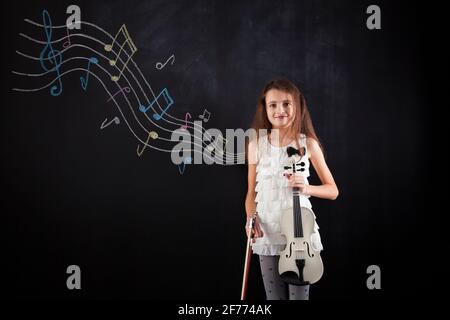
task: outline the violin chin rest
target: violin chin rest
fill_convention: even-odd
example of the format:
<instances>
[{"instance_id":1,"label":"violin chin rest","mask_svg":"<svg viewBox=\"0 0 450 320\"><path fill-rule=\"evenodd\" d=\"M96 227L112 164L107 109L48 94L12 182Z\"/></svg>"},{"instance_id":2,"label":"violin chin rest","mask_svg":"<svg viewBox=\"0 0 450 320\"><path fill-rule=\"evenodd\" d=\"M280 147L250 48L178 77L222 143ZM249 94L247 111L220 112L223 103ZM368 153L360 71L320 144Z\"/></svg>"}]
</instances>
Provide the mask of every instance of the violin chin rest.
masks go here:
<instances>
[{"instance_id":1,"label":"violin chin rest","mask_svg":"<svg viewBox=\"0 0 450 320\"><path fill-rule=\"evenodd\" d=\"M284 282L293 285L297 285L299 286L308 285L311 283L308 281L301 281L298 276L298 274L292 271L288 271L281 274L280 275L280 276Z\"/></svg>"}]
</instances>

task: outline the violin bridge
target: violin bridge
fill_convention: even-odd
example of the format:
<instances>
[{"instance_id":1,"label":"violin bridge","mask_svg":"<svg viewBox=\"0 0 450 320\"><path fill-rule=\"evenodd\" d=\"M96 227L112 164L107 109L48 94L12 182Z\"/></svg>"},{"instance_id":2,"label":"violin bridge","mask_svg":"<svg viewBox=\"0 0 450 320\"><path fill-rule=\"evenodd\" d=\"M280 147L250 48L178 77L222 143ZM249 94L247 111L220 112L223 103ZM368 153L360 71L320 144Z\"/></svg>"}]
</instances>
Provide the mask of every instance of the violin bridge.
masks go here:
<instances>
[{"instance_id":1,"label":"violin bridge","mask_svg":"<svg viewBox=\"0 0 450 320\"><path fill-rule=\"evenodd\" d=\"M304 251L306 250L305 246L302 241L296 241L291 243L294 245L292 247L293 251L297 252L300 251Z\"/></svg>"}]
</instances>

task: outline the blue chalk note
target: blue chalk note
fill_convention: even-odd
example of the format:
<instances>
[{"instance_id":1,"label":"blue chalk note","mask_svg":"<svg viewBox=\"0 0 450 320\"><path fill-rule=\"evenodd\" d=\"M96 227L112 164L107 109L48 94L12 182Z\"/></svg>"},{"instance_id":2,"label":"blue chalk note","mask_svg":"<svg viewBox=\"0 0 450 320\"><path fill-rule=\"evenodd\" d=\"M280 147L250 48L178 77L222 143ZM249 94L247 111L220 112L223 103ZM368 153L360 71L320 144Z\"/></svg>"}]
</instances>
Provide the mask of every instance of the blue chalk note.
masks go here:
<instances>
[{"instance_id":1,"label":"blue chalk note","mask_svg":"<svg viewBox=\"0 0 450 320\"><path fill-rule=\"evenodd\" d=\"M163 97L166 105L162 113L160 114L156 113L152 115L155 120L160 120L162 117L172 105L174 102L172 98L169 94L167 90L167 88L164 88L156 98L147 106L141 105L139 106L139 110L144 113L145 113L149 110L148 109L153 107L153 103L154 105L162 95Z\"/></svg>"},{"instance_id":2,"label":"blue chalk note","mask_svg":"<svg viewBox=\"0 0 450 320\"><path fill-rule=\"evenodd\" d=\"M81 85L84 91L86 91L87 85L88 87L89 76L91 64L98 64L98 59L95 57L91 57L90 59L89 57L88 64L86 73L86 77L80 76Z\"/></svg>"},{"instance_id":3,"label":"blue chalk note","mask_svg":"<svg viewBox=\"0 0 450 320\"><path fill-rule=\"evenodd\" d=\"M58 79L59 85L53 85L50 90L51 96L57 96L61 94L63 88L60 72L60 67L62 63L62 54L57 50L53 49L51 40L52 38L52 22L49 14L47 10L43 10L42 14L43 16L43 21L44 29L46 37L46 43L44 47L40 53L39 61L41 66L43 70L48 71L55 71L57 76L54 80ZM47 60L52 66L48 67L47 68L46 64Z\"/></svg>"},{"instance_id":4,"label":"blue chalk note","mask_svg":"<svg viewBox=\"0 0 450 320\"><path fill-rule=\"evenodd\" d=\"M183 161L182 165L178 165L179 172L180 174L184 174L186 164L191 164L192 162L192 158L188 156L189 157L184 158Z\"/></svg>"}]
</instances>

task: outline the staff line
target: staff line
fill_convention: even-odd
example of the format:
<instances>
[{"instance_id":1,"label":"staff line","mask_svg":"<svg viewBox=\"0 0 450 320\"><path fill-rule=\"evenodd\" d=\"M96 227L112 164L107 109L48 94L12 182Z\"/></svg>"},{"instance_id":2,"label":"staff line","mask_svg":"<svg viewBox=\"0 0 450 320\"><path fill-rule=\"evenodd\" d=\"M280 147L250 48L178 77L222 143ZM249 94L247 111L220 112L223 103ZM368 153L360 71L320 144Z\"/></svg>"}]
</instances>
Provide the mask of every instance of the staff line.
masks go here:
<instances>
[{"instance_id":1,"label":"staff line","mask_svg":"<svg viewBox=\"0 0 450 320\"><path fill-rule=\"evenodd\" d=\"M156 150L167 152L173 152L173 150L168 150L159 148L147 143L140 139L131 127L129 123L123 113L121 108L114 97L107 88L105 84L97 74L88 69L84 68L73 68L62 73L45 86L39 88L29 89L14 88L11 90L22 92L34 92L42 90L47 88L53 84L58 78L70 73L77 71L87 72L98 80L101 84L107 93L114 102L119 111L127 126L131 132L140 143ZM182 151L189 152L200 152L205 156L203 153L201 150L194 149L185 149ZM169 142L177 142L175 141L160 137L157 138ZM82 57L75 57L78 59L90 60L88 58ZM199 146L202 150L202 146L194 142L193 145ZM212 160L213 158L208 155L205 155L208 159ZM216 153L214 159L222 159L216 156ZM231 164L220 164L223 165L233 165ZM107 74L108 72L101 67ZM131 108L129 101L127 101L130 107Z\"/></svg>"}]
</instances>

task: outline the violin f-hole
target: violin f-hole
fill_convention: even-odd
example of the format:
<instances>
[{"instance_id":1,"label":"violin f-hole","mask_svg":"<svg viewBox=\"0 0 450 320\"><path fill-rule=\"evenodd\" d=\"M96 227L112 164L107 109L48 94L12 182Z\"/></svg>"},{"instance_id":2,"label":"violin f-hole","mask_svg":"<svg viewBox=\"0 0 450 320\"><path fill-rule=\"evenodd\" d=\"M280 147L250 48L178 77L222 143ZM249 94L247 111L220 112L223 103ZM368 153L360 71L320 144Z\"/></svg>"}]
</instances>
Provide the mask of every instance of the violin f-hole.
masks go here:
<instances>
[{"instance_id":1,"label":"violin f-hole","mask_svg":"<svg viewBox=\"0 0 450 320\"><path fill-rule=\"evenodd\" d=\"M304 243L307 247L308 256L312 258L313 256L314 258L314 253L311 253L310 248L310 246L308 242L306 241L304 241Z\"/></svg>"},{"instance_id":2,"label":"violin f-hole","mask_svg":"<svg viewBox=\"0 0 450 320\"><path fill-rule=\"evenodd\" d=\"M291 242L289 245L289 254L286 255L287 258L290 258L292 255L292 246L295 245L295 242Z\"/></svg>"}]
</instances>

